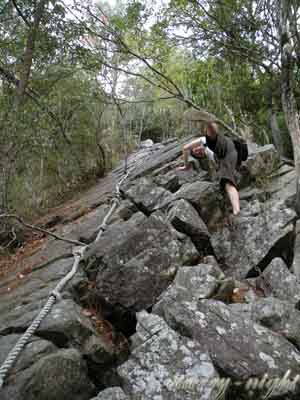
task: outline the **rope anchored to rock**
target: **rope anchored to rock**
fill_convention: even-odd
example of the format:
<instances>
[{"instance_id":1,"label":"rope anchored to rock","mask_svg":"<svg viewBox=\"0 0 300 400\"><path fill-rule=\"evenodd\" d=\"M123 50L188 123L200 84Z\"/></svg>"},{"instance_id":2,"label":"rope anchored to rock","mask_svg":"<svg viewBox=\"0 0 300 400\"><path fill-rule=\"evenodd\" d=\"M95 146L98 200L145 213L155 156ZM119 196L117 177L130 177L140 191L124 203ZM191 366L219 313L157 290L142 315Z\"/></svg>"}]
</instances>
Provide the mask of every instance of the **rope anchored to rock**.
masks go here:
<instances>
[{"instance_id":1,"label":"rope anchored to rock","mask_svg":"<svg viewBox=\"0 0 300 400\"><path fill-rule=\"evenodd\" d=\"M230 378L216 378L209 382L213 390L214 396L214 400L224 400L230 389L246 393L251 397L260 395L262 399L266 400L274 396L284 396L288 395L295 396L299 396L300 392L300 376L297 375L293 378L290 377L291 373L289 370L284 376L275 378L265 375L261 378L251 378L244 381L240 380L234 380ZM80 246L74 247L73 251L74 261L71 271L61 280L50 294L46 303L38 315L8 355L0 369L0 389L4 385L6 377L22 351L43 321L51 311L56 302L60 301L62 297L62 292L77 272L81 261L85 258L88 251L93 243L89 245L83 245L79 242ZM116 187L116 193L109 210L98 229L98 233L94 243L98 242L102 235L107 230L108 222L120 203L121 197L121 192L120 188L122 184L127 178L130 172L127 172L127 164L124 171ZM176 390L192 391L197 391L197 387L203 383L195 377L191 378L182 377L175 380L174 385ZM261 277L262 273L260 269L255 268ZM64 240L62 237L56 237L60 240ZM15 217L14 214L9 217Z\"/></svg>"},{"instance_id":2,"label":"rope anchored to rock","mask_svg":"<svg viewBox=\"0 0 300 400\"><path fill-rule=\"evenodd\" d=\"M78 246L73 249L74 262L71 271L61 280L50 294L48 300L38 315L10 352L2 365L0 369L0 390L3 386L6 378L11 368L12 368L20 354L31 338L39 327L42 321L45 319L52 309L55 303L61 300L62 296L62 292L65 287L71 280L77 272L81 259L82 261L90 245L84 245L82 246ZM106 228L108 221L120 203L121 196L120 187L130 173L127 170L127 166L125 166L124 172L120 180L116 185L116 193L111 206L103 221L102 225L98 228L99 230L94 243L98 242ZM81 242L76 242L77 244Z\"/></svg>"},{"instance_id":3,"label":"rope anchored to rock","mask_svg":"<svg viewBox=\"0 0 300 400\"><path fill-rule=\"evenodd\" d=\"M51 311L54 305L61 297L60 293L68 282L71 280L76 273L81 259L85 251L86 246L83 247L75 248L73 252L74 258L74 263L72 269L58 284L55 289L51 292L48 300L38 315L26 331L18 341L15 346L8 355L6 359L0 369L0 388L2 388L4 384L4 380L9 371L22 351L23 349L39 327L41 323Z\"/></svg>"}]
</instances>

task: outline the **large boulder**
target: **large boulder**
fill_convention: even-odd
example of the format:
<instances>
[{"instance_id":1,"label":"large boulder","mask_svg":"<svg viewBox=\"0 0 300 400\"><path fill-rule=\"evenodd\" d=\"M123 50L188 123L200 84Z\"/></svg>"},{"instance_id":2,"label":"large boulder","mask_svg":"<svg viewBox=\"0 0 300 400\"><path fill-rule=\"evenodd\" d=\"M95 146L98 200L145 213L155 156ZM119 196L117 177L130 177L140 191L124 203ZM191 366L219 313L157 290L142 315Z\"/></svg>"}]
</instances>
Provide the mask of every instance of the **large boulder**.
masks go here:
<instances>
[{"instance_id":1,"label":"large boulder","mask_svg":"<svg viewBox=\"0 0 300 400\"><path fill-rule=\"evenodd\" d=\"M152 173L156 170L164 166L169 164L173 161L177 159L182 153L182 144L188 141L191 138L185 138L180 141L172 142L162 147L155 152L155 156L149 157L144 157L138 162L133 165L132 172L130 176L131 180L148 175Z\"/></svg>"},{"instance_id":2,"label":"large boulder","mask_svg":"<svg viewBox=\"0 0 300 400\"><path fill-rule=\"evenodd\" d=\"M267 178L263 184L261 189L266 193L268 197L272 197L273 200L280 201L284 201L287 207L293 208L295 202L296 196L296 173L294 168L287 165L283 165L275 171Z\"/></svg>"},{"instance_id":3,"label":"large boulder","mask_svg":"<svg viewBox=\"0 0 300 400\"><path fill-rule=\"evenodd\" d=\"M94 385L90 381L86 364L79 352L73 349L65 350L58 350L47 355L50 350L54 350L52 345L44 341L33 341L31 346L30 343L21 355L20 360L17 364L14 375L12 370L6 385L0 390L1 400L36 400L40 399L51 400L63 400L67 399L78 400L88 400L95 391Z\"/></svg>"},{"instance_id":4,"label":"large boulder","mask_svg":"<svg viewBox=\"0 0 300 400\"><path fill-rule=\"evenodd\" d=\"M254 321L279 334L286 338L299 349L300 343L300 311L294 308L294 305L287 301L281 300L274 297L269 297L267 298L261 298L251 303L237 303L229 305L230 310L235 313L238 317Z\"/></svg>"},{"instance_id":5,"label":"large boulder","mask_svg":"<svg viewBox=\"0 0 300 400\"><path fill-rule=\"evenodd\" d=\"M270 200L281 202L284 202L287 207L292 208L294 207L296 192L296 177L294 168L287 165L282 165L271 174L272 175L259 177L255 182L240 189L239 191L241 203L243 203L257 199L262 202Z\"/></svg>"},{"instance_id":6,"label":"large boulder","mask_svg":"<svg viewBox=\"0 0 300 400\"><path fill-rule=\"evenodd\" d=\"M208 228L192 205L185 200L181 199L172 203L171 207L168 213L167 218L178 231L183 233L187 235L191 238L197 249L201 253L206 253L211 250L210 239L210 235L208 231Z\"/></svg>"},{"instance_id":7,"label":"large boulder","mask_svg":"<svg viewBox=\"0 0 300 400\"><path fill-rule=\"evenodd\" d=\"M196 181L196 182L184 184L178 191L171 195L160 205L156 208L165 208L175 201L183 199L191 203L198 212L203 220L207 225L210 230L214 230L216 225L223 219L224 213L224 199L220 192L219 184L205 181Z\"/></svg>"},{"instance_id":8,"label":"large boulder","mask_svg":"<svg viewBox=\"0 0 300 400\"><path fill-rule=\"evenodd\" d=\"M254 320L272 330L284 336L299 349L300 345L300 311L295 309L291 303L271 297L270 298L262 299L251 304L251 315Z\"/></svg>"},{"instance_id":9,"label":"large boulder","mask_svg":"<svg viewBox=\"0 0 300 400\"><path fill-rule=\"evenodd\" d=\"M250 304L238 304L226 305L220 301L204 299L211 294L206 280L206 285L197 287L195 281L191 279L193 273L192 268L189 274L185 273L185 279L178 279L178 283L173 284L161 297L159 301L153 308L154 313L164 318L171 328L185 336L192 338L207 348L215 366L226 375L238 379L246 379L252 376L260 376L267 372L270 376L283 375L286 369L291 369L296 373L300 372L298 362L300 355L295 347L283 337L274 333L269 329L253 321L258 321L254 313L256 301ZM218 267L212 266L206 266L203 270L203 276L219 277ZM201 289L208 288L203 297L198 295Z\"/></svg>"},{"instance_id":10,"label":"large boulder","mask_svg":"<svg viewBox=\"0 0 300 400\"><path fill-rule=\"evenodd\" d=\"M96 237L99 227L111 206L107 204L103 204L96 209L88 213L73 221L59 227L55 232L57 234L63 238L70 239L87 243L93 241ZM43 242L41 247L29 257L27 257L25 263L21 262L19 268L22 272L23 269L32 269L32 270L44 267L50 264L64 259L68 257L72 257L72 251L74 244L58 240L51 237ZM111 224L119 220L118 214L114 214L108 223Z\"/></svg>"},{"instance_id":11,"label":"large boulder","mask_svg":"<svg viewBox=\"0 0 300 400\"><path fill-rule=\"evenodd\" d=\"M171 192L173 192L177 191L180 187L179 178L175 171L171 170L173 171L170 171L164 175L163 174L159 175L154 178L154 182L158 185Z\"/></svg>"},{"instance_id":12,"label":"large boulder","mask_svg":"<svg viewBox=\"0 0 300 400\"><path fill-rule=\"evenodd\" d=\"M179 266L186 264L194 264L198 258L199 254L190 240L179 241L174 235L168 224L154 216L148 218L137 212L129 221L111 227L96 244L92 245L89 254L88 269L97 271L96 282L98 293L112 304L118 304L136 311L152 306L155 302L157 297L163 292L173 279Z\"/></svg>"},{"instance_id":13,"label":"large boulder","mask_svg":"<svg viewBox=\"0 0 300 400\"><path fill-rule=\"evenodd\" d=\"M60 350L40 360L31 367L31 376L24 390L24 399L33 400L41 399L54 400L64 400L67 398L74 400L88 400L96 389L89 379L86 363L78 351L74 349L68 349L66 350Z\"/></svg>"},{"instance_id":14,"label":"large boulder","mask_svg":"<svg viewBox=\"0 0 300 400\"><path fill-rule=\"evenodd\" d=\"M56 287L57 283L71 271L74 262L72 258L66 258L53 263L34 271L29 275L24 275L22 279L15 278L18 284L14 290L9 291L1 297L0 308L1 317L0 326L0 334L5 334L11 331L23 331L37 315L47 300L51 291ZM63 296L67 299L71 297L72 288L76 281L83 278L82 272L79 270L76 276L66 287Z\"/></svg>"},{"instance_id":15,"label":"large boulder","mask_svg":"<svg viewBox=\"0 0 300 400\"><path fill-rule=\"evenodd\" d=\"M118 209L118 214L121 219L125 221L129 220L133 214L137 212L138 210L137 208L130 200L126 199L123 201L122 201Z\"/></svg>"},{"instance_id":16,"label":"large boulder","mask_svg":"<svg viewBox=\"0 0 300 400\"><path fill-rule=\"evenodd\" d=\"M186 170L175 170L175 173L178 178L179 185L180 187L185 184L189 184L192 183L196 181L207 181L209 180L209 176L207 172L208 171L199 171L199 172L193 169L190 169Z\"/></svg>"},{"instance_id":17,"label":"large boulder","mask_svg":"<svg viewBox=\"0 0 300 400\"><path fill-rule=\"evenodd\" d=\"M250 272L254 277L256 265L264 269L274 257L279 256L284 257L289 264L292 260L292 246L294 234L294 222L296 218L296 212L288 208L282 203L274 202L260 203L255 201L248 204L248 207L242 210L241 215L235 218L234 227L225 227L211 236L211 243L218 261L224 265L225 273L238 279L247 277Z\"/></svg>"},{"instance_id":18,"label":"large boulder","mask_svg":"<svg viewBox=\"0 0 300 400\"><path fill-rule=\"evenodd\" d=\"M279 258L275 258L264 271L263 274L264 280L271 295L282 300L286 300L292 304L298 304L300 300L300 285L298 281L296 276L290 272L285 263Z\"/></svg>"},{"instance_id":19,"label":"large boulder","mask_svg":"<svg viewBox=\"0 0 300 400\"><path fill-rule=\"evenodd\" d=\"M176 298L176 301L191 301L201 299L210 298L216 291L219 285L219 280L223 275L222 271L216 266L208 264L200 264L196 266L189 266L180 268L177 273L173 283L162 295L162 297L168 296Z\"/></svg>"},{"instance_id":20,"label":"large boulder","mask_svg":"<svg viewBox=\"0 0 300 400\"><path fill-rule=\"evenodd\" d=\"M278 167L280 160L279 156L274 146L269 144L261 147L256 147L252 149L250 145L250 152L249 156L247 160L244 164L246 167L251 177L255 178L268 176Z\"/></svg>"},{"instance_id":21,"label":"large boulder","mask_svg":"<svg viewBox=\"0 0 300 400\"><path fill-rule=\"evenodd\" d=\"M159 317L145 312L142 312L137 315L138 321L137 332L143 342L139 347L134 350L129 360L117 369L124 384L124 388L132 399L147 400L159 399L172 400L180 400L184 399L191 400L213 400L215 396L213 378L217 378L218 375L205 348L189 338L182 337L175 332ZM196 379L198 383L193 392L180 388L179 383L188 379Z\"/></svg>"},{"instance_id":22,"label":"large boulder","mask_svg":"<svg viewBox=\"0 0 300 400\"><path fill-rule=\"evenodd\" d=\"M100 240L90 246L79 272L63 293L63 299L57 303L38 329L37 334L25 348L8 376L0 395L1 399L25 400L56 399L88 400L105 387L111 387L99 393L95 400L214 399L213 378L218 376L216 369L226 376L242 379L267 373L271 376L281 376L290 368L294 374L299 373L299 299L299 285L295 276L288 271L295 253L293 269L298 278L298 225L294 244L296 214L291 210L295 195L295 174L292 168L280 164L272 146L250 146L250 156L241 169L241 185L248 187L240 191L242 211L232 227L224 227L223 220L226 203L218 185L206 171L179 171L175 169L180 164L181 144L190 139L162 144L154 144L128 156L129 178L120 189L125 196ZM0 324L0 359L2 363L19 337L15 332L24 332L37 314L60 279L68 273L73 266L72 245L51 238L35 253L19 265L17 271L26 267L27 272L1 281ZM98 185L64 211L64 215L54 213L47 228L52 227L55 221L62 222L57 232L63 236L88 243L92 242L109 208L108 201L115 184L124 173L123 162ZM198 380L191 390L184 390L184 384L191 378ZM132 354L127 362L120 366L128 356L129 341L123 335L131 336ZM153 308L153 315L140 310ZM258 269L264 271L262 277L257 278ZM204 258L205 254L215 254L217 263L212 256ZM265 300L259 297L273 295Z\"/></svg>"},{"instance_id":23,"label":"large boulder","mask_svg":"<svg viewBox=\"0 0 300 400\"><path fill-rule=\"evenodd\" d=\"M216 367L226 375L236 379L247 379L253 376L262 376L267 373L271 376L283 376L288 368L296 374L300 373L300 354L294 346L281 336L243 316L238 315L222 302L213 300L189 301L182 301L181 293L181 301L177 302L175 297L165 296L155 307L154 312L163 317L172 329L198 342L207 349Z\"/></svg>"},{"instance_id":24,"label":"large boulder","mask_svg":"<svg viewBox=\"0 0 300 400\"><path fill-rule=\"evenodd\" d=\"M2 400L11 399L22 399L22 391L28 380L30 375L26 372L34 363L58 350L54 344L48 341L33 336L29 340L26 346L17 358L15 363L12 368L8 373L4 381L4 385L2 390L0 390L0 396ZM11 334L4 336L0 336L0 364L1 366L12 349L13 349L17 342L22 336L18 334Z\"/></svg>"},{"instance_id":25,"label":"large boulder","mask_svg":"<svg viewBox=\"0 0 300 400\"><path fill-rule=\"evenodd\" d=\"M163 204L170 194L170 192L162 187L156 185L152 178L144 178L137 179L134 184L124 191L125 196L138 207L138 209L145 213L147 215L154 211L155 208L159 208L161 204Z\"/></svg>"}]
</instances>

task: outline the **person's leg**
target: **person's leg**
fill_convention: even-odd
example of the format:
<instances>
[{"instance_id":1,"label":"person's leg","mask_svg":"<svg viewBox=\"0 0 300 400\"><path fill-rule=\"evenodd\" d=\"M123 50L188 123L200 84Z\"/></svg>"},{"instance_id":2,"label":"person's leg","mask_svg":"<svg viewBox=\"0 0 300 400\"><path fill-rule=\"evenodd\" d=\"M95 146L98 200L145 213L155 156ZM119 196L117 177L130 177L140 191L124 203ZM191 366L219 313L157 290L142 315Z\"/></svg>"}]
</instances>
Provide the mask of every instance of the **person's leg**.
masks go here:
<instances>
[{"instance_id":1,"label":"person's leg","mask_svg":"<svg viewBox=\"0 0 300 400\"><path fill-rule=\"evenodd\" d=\"M225 186L225 190L228 196L233 209L233 215L238 215L240 212L240 206L239 195L238 191L235 186L230 183L231 182L226 182Z\"/></svg>"}]
</instances>

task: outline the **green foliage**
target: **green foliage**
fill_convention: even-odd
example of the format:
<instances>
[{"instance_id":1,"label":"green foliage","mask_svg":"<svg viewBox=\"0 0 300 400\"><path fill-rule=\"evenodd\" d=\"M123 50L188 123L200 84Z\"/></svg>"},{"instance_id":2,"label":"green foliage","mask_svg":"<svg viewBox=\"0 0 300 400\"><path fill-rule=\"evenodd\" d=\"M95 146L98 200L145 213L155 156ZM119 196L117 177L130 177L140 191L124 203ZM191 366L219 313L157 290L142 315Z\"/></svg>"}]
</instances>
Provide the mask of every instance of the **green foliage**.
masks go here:
<instances>
[{"instance_id":1,"label":"green foliage","mask_svg":"<svg viewBox=\"0 0 300 400\"><path fill-rule=\"evenodd\" d=\"M0 71L1 75L0 98L0 159L2 190L0 194L0 208L11 208L28 215L39 212L69 196L77 186L101 176L124 156L124 147L131 151L141 140L149 138L158 141L188 133L182 123L182 116L187 104L193 103L214 113L225 122L256 141L266 143L273 139L269 121L271 107L276 110L286 148L291 148L281 106L280 69L273 2L269 0L258 3L251 0L196 1L172 0L168 2L138 0L119 0L114 8L108 3L76 2L68 9L56 1L47 2L36 35L32 35L32 26L39 1L18 0L19 11L15 9L13 2L0 1ZM28 78L25 97L20 96L18 80L24 81L24 76ZM266 4L270 4L271 20L267 12ZM26 52L33 36L34 46ZM26 63L26 57L31 54L30 62ZM300 73L295 68L295 78ZM296 101L300 92L296 89Z\"/></svg>"},{"instance_id":2,"label":"green foliage","mask_svg":"<svg viewBox=\"0 0 300 400\"><path fill-rule=\"evenodd\" d=\"M0 155L1 179L4 183L0 191L0 208L15 210L21 214L28 216L44 212L47 208L57 204L72 193L79 186L83 187L103 174L107 168L112 166L112 157L116 163L119 157L115 152L120 150L114 144L109 151L106 142L110 141L103 132L109 123L101 120L105 106L104 92L97 80L100 62L82 42L82 36L85 31L82 24L75 20L68 20L66 10L59 4L54 2L54 6L48 5L44 13L35 44L33 65L30 74L29 88L33 97L26 96L24 103L20 105L15 86L4 77L0 89ZM5 33L0 40L0 53L3 61L0 66L16 79L19 78L19 69L29 33L29 28L9 3L5 13L0 16L5 21L2 28ZM21 11L27 19L31 20L35 10L34 2L24 1L18 3ZM112 133L118 137L120 129L116 126ZM111 121L111 111L106 121Z\"/></svg>"}]
</instances>

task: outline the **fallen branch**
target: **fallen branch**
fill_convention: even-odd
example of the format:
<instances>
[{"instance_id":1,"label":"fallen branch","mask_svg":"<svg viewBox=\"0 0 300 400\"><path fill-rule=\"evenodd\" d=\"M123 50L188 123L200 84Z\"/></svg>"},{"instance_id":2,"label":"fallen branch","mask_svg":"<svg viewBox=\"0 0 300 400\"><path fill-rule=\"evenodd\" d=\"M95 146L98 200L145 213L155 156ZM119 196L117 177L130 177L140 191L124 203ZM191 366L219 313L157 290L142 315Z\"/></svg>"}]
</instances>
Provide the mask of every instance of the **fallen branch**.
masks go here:
<instances>
[{"instance_id":1,"label":"fallen branch","mask_svg":"<svg viewBox=\"0 0 300 400\"><path fill-rule=\"evenodd\" d=\"M10 218L11 219L15 219L20 223L27 228L40 232L53 237L58 240L60 240L74 245L85 246L86 244L82 242L76 240L68 239L62 237L49 231L31 224L26 223L22 218L15 214L0 214L0 219Z\"/></svg>"}]
</instances>

